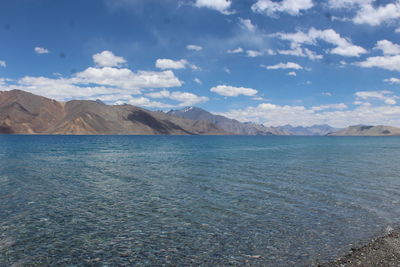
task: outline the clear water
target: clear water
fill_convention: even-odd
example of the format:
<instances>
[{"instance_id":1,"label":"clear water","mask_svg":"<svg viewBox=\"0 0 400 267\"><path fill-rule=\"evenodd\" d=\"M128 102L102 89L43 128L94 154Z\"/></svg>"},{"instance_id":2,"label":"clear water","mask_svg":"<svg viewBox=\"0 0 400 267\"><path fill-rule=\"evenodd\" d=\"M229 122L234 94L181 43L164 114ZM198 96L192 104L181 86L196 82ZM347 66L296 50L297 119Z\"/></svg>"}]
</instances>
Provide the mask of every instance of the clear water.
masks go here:
<instances>
[{"instance_id":1,"label":"clear water","mask_svg":"<svg viewBox=\"0 0 400 267\"><path fill-rule=\"evenodd\" d=\"M384 232L387 226L396 226L400 221L400 138L328 137L154 136L0 136L0 266L18 265L59 266L199 266L249 265L254 266L308 266L332 259L356 245Z\"/></svg>"}]
</instances>

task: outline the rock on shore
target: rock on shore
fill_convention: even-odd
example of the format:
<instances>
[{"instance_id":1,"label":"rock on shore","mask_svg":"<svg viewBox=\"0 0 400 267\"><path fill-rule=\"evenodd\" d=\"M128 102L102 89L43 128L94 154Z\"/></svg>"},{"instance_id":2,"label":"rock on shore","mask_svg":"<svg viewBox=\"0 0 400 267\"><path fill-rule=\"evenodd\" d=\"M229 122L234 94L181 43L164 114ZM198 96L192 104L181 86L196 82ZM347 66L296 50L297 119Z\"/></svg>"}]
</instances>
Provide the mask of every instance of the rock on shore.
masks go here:
<instances>
[{"instance_id":1,"label":"rock on shore","mask_svg":"<svg viewBox=\"0 0 400 267\"><path fill-rule=\"evenodd\" d=\"M340 258L333 262L325 264L319 265L321 267L351 267L355 266L370 267L383 267L400 266L400 232L399 230L393 231L389 234L385 236L378 238L374 240L370 243L362 247L356 249L352 249L350 253Z\"/></svg>"}]
</instances>

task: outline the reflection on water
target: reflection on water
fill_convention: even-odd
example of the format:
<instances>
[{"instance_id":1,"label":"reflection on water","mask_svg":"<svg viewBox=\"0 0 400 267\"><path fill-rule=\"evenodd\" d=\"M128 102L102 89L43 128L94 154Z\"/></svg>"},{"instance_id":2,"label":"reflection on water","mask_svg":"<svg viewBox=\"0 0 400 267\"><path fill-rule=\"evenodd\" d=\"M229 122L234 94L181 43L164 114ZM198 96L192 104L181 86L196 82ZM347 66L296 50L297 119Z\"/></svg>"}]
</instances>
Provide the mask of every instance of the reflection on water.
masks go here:
<instances>
[{"instance_id":1,"label":"reflection on water","mask_svg":"<svg viewBox=\"0 0 400 267\"><path fill-rule=\"evenodd\" d=\"M389 225L397 225L400 214L400 138L267 137L137 136L0 136L0 267L13 264L28 265L100 266L159 265L240 265L300 266L313 264L333 258L358 243L382 232Z\"/></svg>"}]
</instances>

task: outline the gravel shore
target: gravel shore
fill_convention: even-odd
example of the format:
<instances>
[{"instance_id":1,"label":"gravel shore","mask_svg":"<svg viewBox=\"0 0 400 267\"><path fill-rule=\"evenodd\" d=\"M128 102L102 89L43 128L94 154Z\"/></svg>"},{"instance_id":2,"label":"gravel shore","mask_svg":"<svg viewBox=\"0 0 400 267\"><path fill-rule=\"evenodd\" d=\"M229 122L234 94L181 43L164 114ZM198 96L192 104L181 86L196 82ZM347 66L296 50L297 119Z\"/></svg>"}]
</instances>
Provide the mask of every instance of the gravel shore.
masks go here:
<instances>
[{"instance_id":1,"label":"gravel shore","mask_svg":"<svg viewBox=\"0 0 400 267\"><path fill-rule=\"evenodd\" d=\"M377 238L368 244L359 248L354 249L348 254L340 258L333 262L325 264L319 265L321 267L348 267L352 266L373 267L400 266L400 230L392 231L392 232L385 236Z\"/></svg>"}]
</instances>

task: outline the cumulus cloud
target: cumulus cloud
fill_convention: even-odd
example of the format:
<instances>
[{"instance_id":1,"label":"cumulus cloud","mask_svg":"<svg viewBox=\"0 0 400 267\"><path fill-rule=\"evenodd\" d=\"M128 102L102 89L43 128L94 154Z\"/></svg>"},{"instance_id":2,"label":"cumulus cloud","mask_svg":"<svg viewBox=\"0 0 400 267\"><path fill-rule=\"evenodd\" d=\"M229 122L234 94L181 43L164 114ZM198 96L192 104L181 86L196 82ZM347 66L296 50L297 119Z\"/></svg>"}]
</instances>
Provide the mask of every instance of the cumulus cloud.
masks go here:
<instances>
[{"instance_id":1,"label":"cumulus cloud","mask_svg":"<svg viewBox=\"0 0 400 267\"><path fill-rule=\"evenodd\" d=\"M189 67L194 70L198 70L200 68L195 65L191 64L185 59L178 60L166 59L157 59L155 64L157 68L165 70L166 69L184 69L187 67Z\"/></svg>"},{"instance_id":2,"label":"cumulus cloud","mask_svg":"<svg viewBox=\"0 0 400 267\"><path fill-rule=\"evenodd\" d=\"M319 124L328 124L334 127L346 127L350 125L364 124L371 125L379 125L383 124L388 125L400 126L400 106L394 105L388 105L384 104L379 106L363 105L358 106L353 109L327 109L317 110L303 106L279 105L268 103L263 103L256 106L253 106L242 109L236 109L218 114L244 122L248 121L252 121L270 126L281 126L286 124L308 126Z\"/></svg>"},{"instance_id":3,"label":"cumulus cloud","mask_svg":"<svg viewBox=\"0 0 400 267\"><path fill-rule=\"evenodd\" d=\"M122 57L116 56L110 51L107 50L103 51L101 53L95 54L92 56L93 60L98 67L118 67L123 65L126 64L126 60Z\"/></svg>"},{"instance_id":4,"label":"cumulus cloud","mask_svg":"<svg viewBox=\"0 0 400 267\"><path fill-rule=\"evenodd\" d=\"M357 92L355 93L356 99L357 100L378 100L382 101L386 104L390 105L394 105L397 103L396 99L400 98L393 93L393 92L385 90L382 91L363 91Z\"/></svg>"},{"instance_id":5,"label":"cumulus cloud","mask_svg":"<svg viewBox=\"0 0 400 267\"><path fill-rule=\"evenodd\" d=\"M223 14L225 15L229 15L233 13L235 13L234 12L230 10L231 4L232 4L231 0L196 0L196 3L195 1L194 6L201 8L206 8L218 11Z\"/></svg>"},{"instance_id":6,"label":"cumulus cloud","mask_svg":"<svg viewBox=\"0 0 400 267\"><path fill-rule=\"evenodd\" d=\"M373 3L376 0L329 0L328 3L329 7L334 8L347 8L356 7L357 5L361 5Z\"/></svg>"},{"instance_id":7,"label":"cumulus cloud","mask_svg":"<svg viewBox=\"0 0 400 267\"><path fill-rule=\"evenodd\" d=\"M34 49L35 53L40 54L48 54L49 52L49 50L41 47L35 47Z\"/></svg>"},{"instance_id":8,"label":"cumulus cloud","mask_svg":"<svg viewBox=\"0 0 400 267\"><path fill-rule=\"evenodd\" d=\"M199 51L203 50L203 47L198 45L193 45L194 44L190 45L188 45L185 47L189 50L194 51Z\"/></svg>"},{"instance_id":9,"label":"cumulus cloud","mask_svg":"<svg viewBox=\"0 0 400 267\"><path fill-rule=\"evenodd\" d=\"M279 63L275 65L268 65L270 66L264 65L262 65L260 66L269 70L284 69L295 69L299 70L304 68L300 65L296 63L292 62L288 62L286 63Z\"/></svg>"},{"instance_id":10,"label":"cumulus cloud","mask_svg":"<svg viewBox=\"0 0 400 267\"><path fill-rule=\"evenodd\" d=\"M263 52L262 51L252 50L247 50L246 53L248 57L255 57L262 56L263 54Z\"/></svg>"},{"instance_id":11,"label":"cumulus cloud","mask_svg":"<svg viewBox=\"0 0 400 267\"><path fill-rule=\"evenodd\" d=\"M291 72L290 72L286 75L293 76L297 76L297 73L293 71Z\"/></svg>"},{"instance_id":12,"label":"cumulus cloud","mask_svg":"<svg viewBox=\"0 0 400 267\"><path fill-rule=\"evenodd\" d=\"M284 0L280 1L264 0L259 0L254 4L252 6L252 11L255 12L267 15L267 16L274 17L279 13L286 13L290 15L297 16L301 14L301 12L312 8L314 5L312 0Z\"/></svg>"},{"instance_id":13,"label":"cumulus cloud","mask_svg":"<svg viewBox=\"0 0 400 267\"><path fill-rule=\"evenodd\" d=\"M388 70L395 71L400 71L400 55L396 55L394 56L381 56L369 57L364 61L359 62L355 62L354 65L367 68L376 67Z\"/></svg>"},{"instance_id":14,"label":"cumulus cloud","mask_svg":"<svg viewBox=\"0 0 400 267\"><path fill-rule=\"evenodd\" d=\"M177 105L181 107L186 106L192 106L209 100L208 97L200 96L198 96L192 93L186 92L174 91L176 92L171 92L167 90L161 90L163 91L149 93L145 95L148 96L152 98L164 98L169 99L180 102L180 103Z\"/></svg>"},{"instance_id":15,"label":"cumulus cloud","mask_svg":"<svg viewBox=\"0 0 400 267\"><path fill-rule=\"evenodd\" d=\"M0 60L0 67L6 67L6 61Z\"/></svg>"},{"instance_id":16,"label":"cumulus cloud","mask_svg":"<svg viewBox=\"0 0 400 267\"><path fill-rule=\"evenodd\" d=\"M329 0L328 5L332 8L336 8L357 9L356 13L354 17L350 19L346 18L342 20L350 20L357 24L367 24L373 26L377 26L381 24L386 22L390 22L400 18L400 1L396 0L392 3L388 3L380 6L376 5L377 0Z\"/></svg>"},{"instance_id":17,"label":"cumulus cloud","mask_svg":"<svg viewBox=\"0 0 400 267\"><path fill-rule=\"evenodd\" d=\"M238 47L238 48L230 50L227 50L227 53L232 54L244 53L243 52L245 51L240 47Z\"/></svg>"},{"instance_id":18,"label":"cumulus cloud","mask_svg":"<svg viewBox=\"0 0 400 267\"><path fill-rule=\"evenodd\" d=\"M312 60L316 60L321 59L324 57L321 55L317 54L314 52L308 49L309 48L296 47L296 48L288 50L278 50L278 53L282 55L289 55L293 56L306 57Z\"/></svg>"},{"instance_id":19,"label":"cumulus cloud","mask_svg":"<svg viewBox=\"0 0 400 267\"><path fill-rule=\"evenodd\" d=\"M353 18L353 22L357 24L368 24L372 26L376 26L386 22L392 21L400 18L400 1L397 0L395 3L389 3L384 6L380 6L376 7L371 4L366 4L362 5L360 9L357 13L355 17Z\"/></svg>"},{"instance_id":20,"label":"cumulus cloud","mask_svg":"<svg viewBox=\"0 0 400 267\"><path fill-rule=\"evenodd\" d=\"M400 78L396 78L392 77L393 78L384 79L384 83L385 82L393 84L400 84Z\"/></svg>"},{"instance_id":21,"label":"cumulus cloud","mask_svg":"<svg viewBox=\"0 0 400 267\"><path fill-rule=\"evenodd\" d=\"M71 81L75 83L91 84L92 83L102 85L112 86L128 90L139 90L145 88L149 88L172 87L181 86L182 82L176 77L172 71L168 70L160 72L150 71L142 71L134 72L126 68L110 68L112 67L96 68L90 67L85 70L74 75Z\"/></svg>"},{"instance_id":22,"label":"cumulus cloud","mask_svg":"<svg viewBox=\"0 0 400 267\"><path fill-rule=\"evenodd\" d=\"M243 28L251 32L255 32L257 29L257 28L252 22L250 19L247 19L239 18L239 25Z\"/></svg>"},{"instance_id":23,"label":"cumulus cloud","mask_svg":"<svg viewBox=\"0 0 400 267\"><path fill-rule=\"evenodd\" d=\"M115 102L136 103L146 103L142 106L162 107L165 104L153 102L146 102L146 99L142 97L134 97L131 95L141 95L142 91L147 89L179 87L183 84L174 74L171 70L158 72L154 71L140 71L134 72L128 68L105 67L90 67L80 72L78 72L69 77L63 77L59 75L55 78L26 76L17 80L3 79L0 80L0 90L9 91L7 90L18 89L27 91L62 101L72 99L101 99Z\"/></svg>"},{"instance_id":24,"label":"cumulus cloud","mask_svg":"<svg viewBox=\"0 0 400 267\"><path fill-rule=\"evenodd\" d=\"M202 84L202 81L198 78L194 78L193 81L198 84Z\"/></svg>"},{"instance_id":25,"label":"cumulus cloud","mask_svg":"<svg viewBox=\"0 0 400 267\"><path fill-rule=\"evenodd\" d=\"M382 51L384 55L399 55L400 53L400 45L396 44L393 43L387 40L381 40L377 42L375 47L374 48L374 49L378 49Z\"/></svg>"},{"instance_id":26,"label":"cumulus cloud","mask_svg":"<svg viewBox=\"0 0 400 267\"><path fill-rule=\"evenodd\" d=\"M343 110L348 108L348 106L347 105L343 103L338 103L340 104L331 104L316 106L312 107L311 110L315 111L330 110L328 109L339 110Z\"/></svg>"},{"instance_id":27,"label":"cumulus cloud","mask_svg":"<svg viewBox=\"0 0 400 267\"><path fill-rule=\"evenodd\" d=\"M112 95L102 95L96 98L99 99L105 102L110 102L116 105L129 104L137 106L139 106L151 108L173 108L174 106L169 104L153 101L143 96L135 97L134 96L125 94L125 95L114 94Z\"/></svg>"},{"instance_id":28,"label":"cumulus cloud","mask_svg":"<svg viewBox=\"0 0 400 267\"><path fill-rule=\"evenodd\" d=\"M210 91L218 94L223 96L232 97L236 97L240 95L251 96L255 96L258 92L257 90L250 88L241 87L237 87L225 85L218 85L220 86L212 87L210 90Z\"/></svg>"},{"instance_id":29,"label":"cumulus cloud","mask_svg":"<svg viewBox=\"0 0 400 267\"><path fill-rule=\"evenodd\" d=\"M277 37L282 40L285 40L290 42L291 49L295 51L303 45L317 45L317 41L320 40L324 41L335 46L335 48L329 50L330 53L348 57L358 57L362 54L368 53L363 47L352 44L349 38L345 38L343 37L332 29L322 30L318 30L314 28L310 28L308 32L298 31L294 33L284 33L280 32L273 35ZM298 50L299 55L303 50ZM308 52L305 52L306 57ZM307 56L310 57L311 53Z\"/></svg>"}]
</instances>

